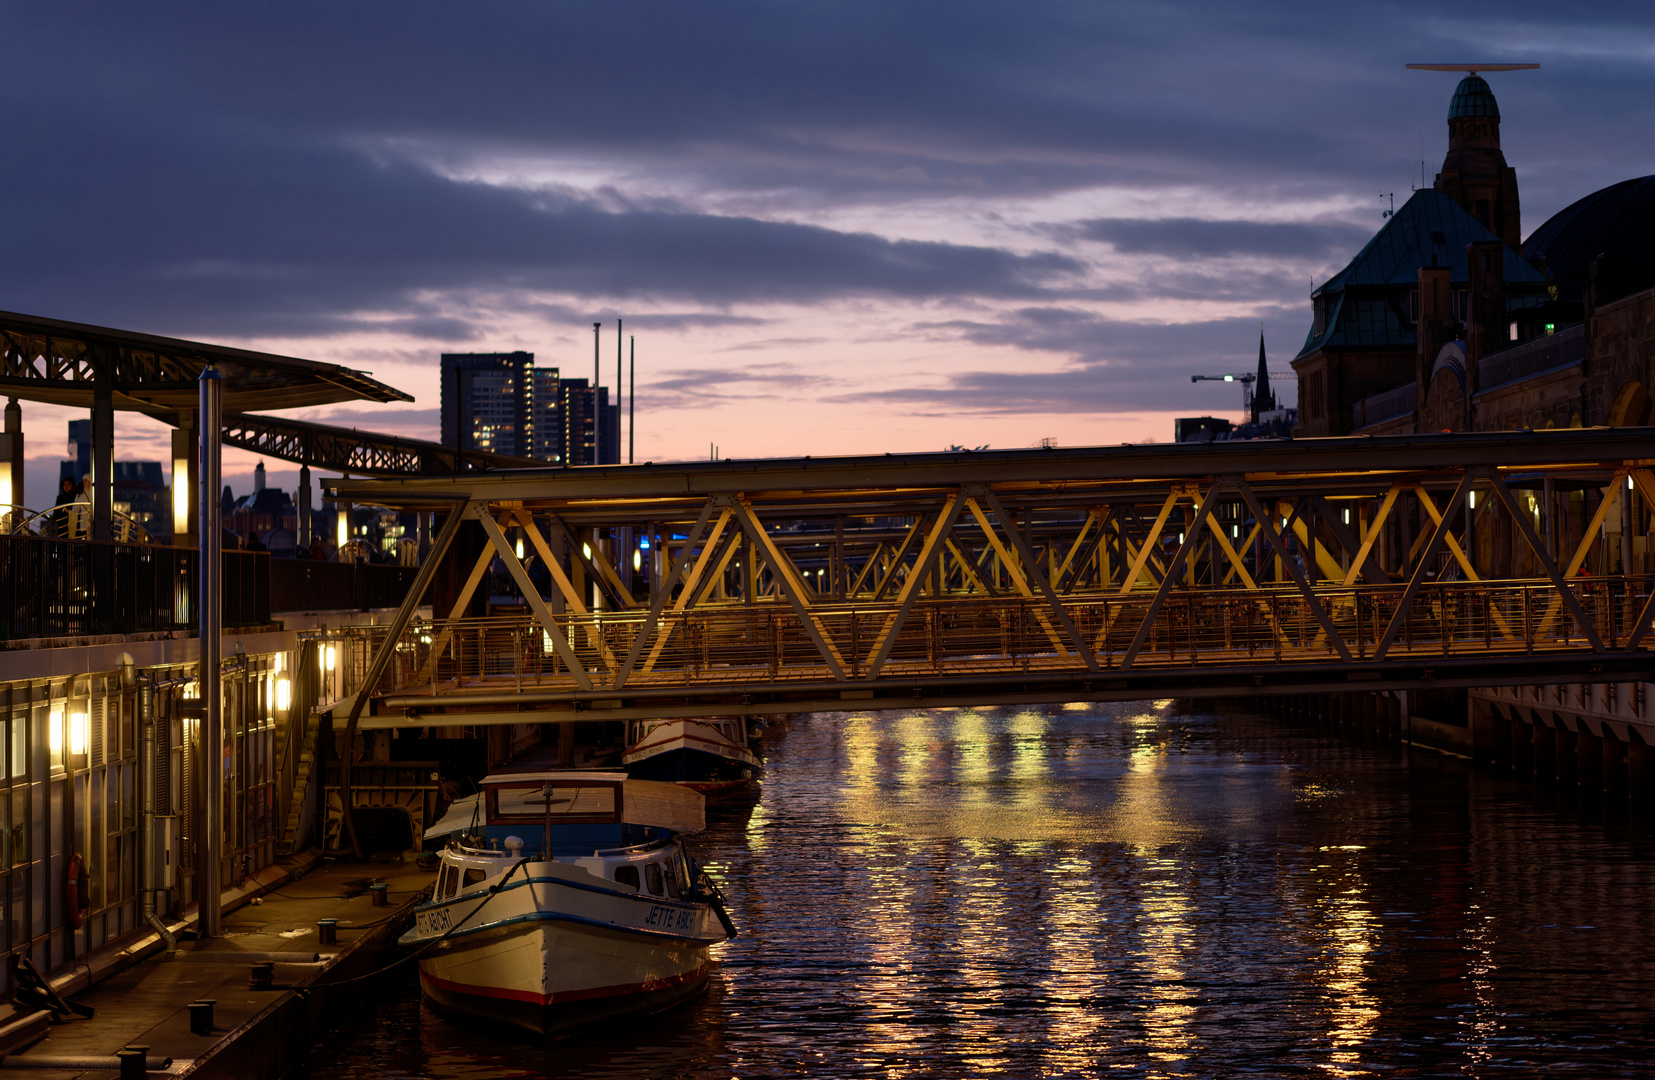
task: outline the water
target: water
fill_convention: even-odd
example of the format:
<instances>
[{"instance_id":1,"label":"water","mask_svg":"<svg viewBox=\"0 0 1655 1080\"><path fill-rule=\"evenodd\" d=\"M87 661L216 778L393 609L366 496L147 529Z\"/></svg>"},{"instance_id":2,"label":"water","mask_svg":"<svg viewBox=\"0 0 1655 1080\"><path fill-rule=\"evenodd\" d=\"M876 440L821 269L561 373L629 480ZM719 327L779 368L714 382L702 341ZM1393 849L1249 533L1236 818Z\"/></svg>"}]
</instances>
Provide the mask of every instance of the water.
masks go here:
<instances>
[{"instance_id":1,"label":"water","mask_svg":"<svg viewBox=\"0 0 1655 1080\"><path fill-rule=\"evenodd\" d=\"M406 967L313 1063L316 1078L638 1077L1451 1076L1644 1076L1655 1049L1652 859L1600 824L1436 755L1365 751L1251 716L1195 714L1161 702L803 717L769 742L763 799L751 809L719 814L693 847L723 881L743 936L723 946L709 992L681 1008L547 1047L426 1008Z\"/></svg>"}]
</instances>

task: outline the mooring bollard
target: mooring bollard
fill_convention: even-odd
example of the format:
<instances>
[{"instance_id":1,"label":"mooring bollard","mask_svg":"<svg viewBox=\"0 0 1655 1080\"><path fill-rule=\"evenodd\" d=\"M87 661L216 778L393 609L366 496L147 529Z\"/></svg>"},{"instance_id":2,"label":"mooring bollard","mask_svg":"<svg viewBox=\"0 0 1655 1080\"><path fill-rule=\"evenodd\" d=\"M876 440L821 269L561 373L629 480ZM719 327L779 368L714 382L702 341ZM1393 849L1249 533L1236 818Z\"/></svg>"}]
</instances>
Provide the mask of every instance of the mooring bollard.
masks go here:
<instances>
[{"instance_id":1,"label":"mooring bollard","mask_svg":"<svg viewBox=\"0 0 1655 1080\"><path fill-rule=\"evenodd\" d=\"M331 945L337 943L337 919L329 918L318 920L317 925L320 944Z\"/></svg>"},{"instance_id":2,"label":"mooring bollard","mask_svg":"<svg viewBox=\"0 0 1655 1080\"><path fill-rule=\"evenodd\" d=\"M275 962L265 962L251 965L249 986L249 990L268 990L273 987Z\"/></svg>"},{"instance_id":3,"label":"mooring bollard","mask_svg":"<svg viewBox=\"0 0 1655 1080\"><path fill-rule=\"evenodd\" d=\"M129 1047L118 1051L115 1055L119 1063L119 1074L120 1080L145 1080L147 1073L147 1055L145 1051Z\"/></svg>"},{"instance_id":4,"label":"mooring bollard","mask_svg":"<svg viewBox=\"0 0 1655 1080\"><path fill-rule=\"evenodd\" d=\"M384 907L388 905L388 883L378 883L368 886L371 897L372 906L379 907Z\"/></svg>"},{"instance_id":5,"label":"mooring bollard","mask_svg":"<svg viewBox=\"0 0 1655 1080\"><path fill-rule=\"evenodd\" d=\"M203 999L192 1003L188 1006L190 1013L190 1029L193 1034L202 1035L211 1034L214 1028L214 1007L217 999Z\"/></svg>"}]
</instances>

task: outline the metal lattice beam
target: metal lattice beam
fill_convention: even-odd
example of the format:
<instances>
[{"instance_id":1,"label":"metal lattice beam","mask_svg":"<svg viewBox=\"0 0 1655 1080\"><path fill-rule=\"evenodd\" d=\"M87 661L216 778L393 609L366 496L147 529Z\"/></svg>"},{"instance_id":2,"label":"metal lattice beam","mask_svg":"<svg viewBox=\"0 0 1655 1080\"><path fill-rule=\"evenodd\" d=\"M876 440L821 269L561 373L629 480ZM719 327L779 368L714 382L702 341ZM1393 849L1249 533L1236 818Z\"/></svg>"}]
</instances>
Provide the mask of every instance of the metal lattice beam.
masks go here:
<instances>
[{"instance_id":1,"label":"metal lattice beam","mask_svg":"<svg viewBox=\"0 0 1655 1080\"><path fill-rule=\"evenodd\" d=\"M471 475L494 469L543 467L544 462L475 450L463 450L431 442L278 417L230 412L224 416L223 443L282 460L338 472L373 477L433 477Z\"/></svg>"}]
</instances>

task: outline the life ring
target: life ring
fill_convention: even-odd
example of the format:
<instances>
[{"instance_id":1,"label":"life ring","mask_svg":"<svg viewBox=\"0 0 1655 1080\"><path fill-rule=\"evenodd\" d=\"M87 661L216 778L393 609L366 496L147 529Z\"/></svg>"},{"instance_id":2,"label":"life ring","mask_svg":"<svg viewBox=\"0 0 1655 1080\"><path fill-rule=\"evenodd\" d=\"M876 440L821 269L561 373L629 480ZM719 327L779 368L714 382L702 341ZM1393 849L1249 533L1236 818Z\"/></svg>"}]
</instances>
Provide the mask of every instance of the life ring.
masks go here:
<instances>
[{"instance_id":1,"label":"life ring","mask_svg":"<svg viewBox=\"0 0 1655 1080\"><path fill-rule=\"evenodd\" d=\"M77 853L70 856L67 867L65 901L67 922L72 929L82 928L91 906L90 893L90 876L82 856Z\"/></svg>"}]
</instances>

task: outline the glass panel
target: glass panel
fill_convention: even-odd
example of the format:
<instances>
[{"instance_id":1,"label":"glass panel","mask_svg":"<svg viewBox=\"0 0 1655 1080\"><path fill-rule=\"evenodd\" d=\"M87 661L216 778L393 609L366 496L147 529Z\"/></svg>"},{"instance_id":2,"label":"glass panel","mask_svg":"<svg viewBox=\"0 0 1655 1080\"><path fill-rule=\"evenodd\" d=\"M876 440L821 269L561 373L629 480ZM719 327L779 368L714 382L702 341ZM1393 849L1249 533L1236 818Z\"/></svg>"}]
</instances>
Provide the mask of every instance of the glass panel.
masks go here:
<instances>
[{"instance_id":1,"label":"glass panel","mask_svg":"<svg viewBox=\"0 0 1655 1080\"><path fill-rule=\"evenodd\" d=\"M14 779L22 778L27 774L28 754L27 733L28 727L26 714L21 713L14 718L11 728L10 776Z\"/></svg>"},{"instance_id":2,"label":"glass panel","mask_svg":"<svg viewBox=\"0 0 1655 1080\"><path fill-rule=\"evenodd\" d=\"M616 811L615 789L610 786L557 787L552 790L549 809L550 816L613 818ZM540 786L495 789L491 793L495 799L494 816L500 819L521 820L542 820L548 815L548 802L544 787Z\"/></svg>"}]
</instances>

